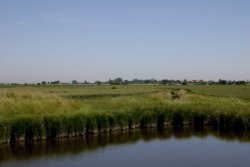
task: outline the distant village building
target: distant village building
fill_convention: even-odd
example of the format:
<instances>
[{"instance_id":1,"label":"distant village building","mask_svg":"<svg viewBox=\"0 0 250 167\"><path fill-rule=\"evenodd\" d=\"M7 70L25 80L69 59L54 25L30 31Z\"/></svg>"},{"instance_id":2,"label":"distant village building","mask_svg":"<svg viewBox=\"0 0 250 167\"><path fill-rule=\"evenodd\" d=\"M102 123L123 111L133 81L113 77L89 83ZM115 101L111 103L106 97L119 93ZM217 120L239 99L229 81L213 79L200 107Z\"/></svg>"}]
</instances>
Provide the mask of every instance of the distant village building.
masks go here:
<instances>
[{"instance_id":1,"label":"distant village building","mask_svg":"<svg viewBox=\"0 0 250 167\"><path fill-rule=\"evenodd\" d=\"M207 84L208 82L209 81L201 80L192 80L188 81L189 86L190 85L197 84Z\"/></svg>"}]
</instances>

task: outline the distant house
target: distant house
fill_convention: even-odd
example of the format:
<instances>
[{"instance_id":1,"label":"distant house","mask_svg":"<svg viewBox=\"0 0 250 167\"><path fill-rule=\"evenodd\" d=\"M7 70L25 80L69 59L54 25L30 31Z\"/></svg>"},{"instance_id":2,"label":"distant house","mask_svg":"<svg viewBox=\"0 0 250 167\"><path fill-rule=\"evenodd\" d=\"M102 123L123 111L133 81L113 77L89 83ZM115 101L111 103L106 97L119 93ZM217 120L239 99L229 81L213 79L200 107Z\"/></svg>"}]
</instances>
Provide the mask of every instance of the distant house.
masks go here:
<instances>
[{"instance_id":1,"label":"distant house","mask_svg":"<svg viewBox=\"0 0 250 167\"><path fill-rule=\"evenodd\" d=\"M208 81L200 80L192 80L188 81L189 86L190 85L197 84L206 84L207 82Z\"/></svg>"}]
</instances>

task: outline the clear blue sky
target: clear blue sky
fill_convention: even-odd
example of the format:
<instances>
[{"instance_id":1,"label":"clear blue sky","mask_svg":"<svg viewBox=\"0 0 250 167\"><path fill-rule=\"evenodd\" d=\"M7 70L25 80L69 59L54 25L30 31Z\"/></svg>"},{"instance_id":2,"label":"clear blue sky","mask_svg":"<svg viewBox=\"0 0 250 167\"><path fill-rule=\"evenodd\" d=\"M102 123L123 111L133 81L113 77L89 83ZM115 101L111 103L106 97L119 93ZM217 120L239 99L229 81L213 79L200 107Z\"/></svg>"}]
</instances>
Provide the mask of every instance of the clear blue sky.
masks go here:
<instances>
[{"instance_id":1,"label":"clear blue sky","mask_svg":"<svg viewBox=\"0 0 250 167\"><path fill-rule=\"evenodd\" d=\"M69 82L74 79L81 81L107 80L111 78L120 77L127 79L139 78L143 79L150 78L161 79L165 78L172 79L196 79L215 80L220 79L245 80L250 79L250 0L245 0L0 0L0 82L34 82L60 80Z\"/></svg>"}]
</instances>

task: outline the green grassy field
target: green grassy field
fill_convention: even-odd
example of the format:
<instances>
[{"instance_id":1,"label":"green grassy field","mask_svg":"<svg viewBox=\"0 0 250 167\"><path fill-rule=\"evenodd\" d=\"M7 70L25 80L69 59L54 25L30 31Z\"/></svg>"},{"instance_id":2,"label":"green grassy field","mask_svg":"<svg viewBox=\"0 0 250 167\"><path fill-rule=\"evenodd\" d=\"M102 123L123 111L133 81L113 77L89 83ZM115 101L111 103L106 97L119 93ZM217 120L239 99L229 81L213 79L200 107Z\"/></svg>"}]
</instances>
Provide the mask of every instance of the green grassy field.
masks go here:
<instances>
[{"instance_id":1,"label":"green grassy field","mask_svg":"<svg viewBox=\"0 0 250 167\"><path fill-rule=\"evenodd\" d=\"M192 91L190 92L206 95L208 95L222 97L233 97L246 99L250 100L250 85L189 85L185 86L181 85L182 86L167 86L171 89L184 89Z\"/></svg>"},{"instance_id":2,"label":"green grassy field","mask_svg":"<svg viewBox=\"0 0 250 167\"><path fill-rule=\"evenodd\" d=\"M110 132L116 130L129 129L138 127L145 128L152 126L162 127L167 124L175 126L181 126L185 124L196 127L201 127L208 125L216 129L222 129L226 130L231 129L243 129L250 128L250 100L245 100L248 94L244 92L249 91L250 87L237 86L228 87L204 86L176 86L144 85L126 85L122 86L100 85L90 85L86 86L82 85L49 85L47 86L2 86L0 89L0 141L4 142L9 141L23 140L28 141L35 139L48 138L52 139L62 137L77 136L92 133ZM196 93L192 93L181 89L188 89ZM236 91L237 87L242 91ZM237 93L232 95L232 91Z\"/></svg>"},{"instance_id":3,"label":"green grassy field","mask_svg":"<svg viewBox=\"0 0 250 167\"><path fill-rule=\"evenodd\" d=\"M33 91L37 91L50 94L54 94L65 97L83 97L81 98L95 97L112 96L112 95L116 96L121 95L129 95L133 94L150 93L160 91L164 89L165 89L165 87L158 85L48 85L44 86L4 86L0 87L0 90L7 90L15 92L18 91L26 92Z\"/></svg>"},{"instance_id":4,"label":"green grassy field","mask_svg":"<svg viewBox=\"0 0 250 167\"><path fill-rule=\"evenodd\" d=\"M184 89L197 94L213 96L222 97L232 97L246 99L250 99L250 85L186 85L174 86L152 85L113 85L115 86L109 85L61 85L31 86L21 86L1 85L0 90L8 89L14 91L37 91L45 93L54 94L66 97L83 97L81 98L110 96L129 95L133 94L150 93L157 92L163 90L170 89Z\"/></svg>"}]
</instances>

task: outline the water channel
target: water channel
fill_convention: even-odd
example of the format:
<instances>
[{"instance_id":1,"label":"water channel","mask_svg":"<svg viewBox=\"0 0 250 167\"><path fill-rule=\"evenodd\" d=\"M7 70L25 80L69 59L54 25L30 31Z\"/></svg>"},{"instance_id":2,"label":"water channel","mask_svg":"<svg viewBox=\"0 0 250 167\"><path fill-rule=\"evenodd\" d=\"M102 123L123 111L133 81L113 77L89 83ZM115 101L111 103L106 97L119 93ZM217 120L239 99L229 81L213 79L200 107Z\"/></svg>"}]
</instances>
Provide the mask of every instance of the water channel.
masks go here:
<instances>
[{"instance_id":1,"label":"water channel","mask_svg":"<svg viewBox=\"0 0 250 167\"><path fill-rule=\"evenodd\" d=\"M21 143L12 146L5 144L0 144L0 167L70 167L68 166L80 167L84 166L89 167L133 167L131 166L140 167L167 167L165 166L178 167L182 166L189 167L209 167L213 166L228 167L249 167L250 163L250 136L249 132L240 132L242 133L211 131L206 129L202 130L186 129L168 129L161 130L153 129L126 131L109 134L91 135L79 138L61 139L53 142L49 141L35 142L28 145Z\"/></svg>"}]
</instances>

